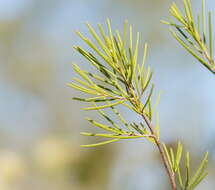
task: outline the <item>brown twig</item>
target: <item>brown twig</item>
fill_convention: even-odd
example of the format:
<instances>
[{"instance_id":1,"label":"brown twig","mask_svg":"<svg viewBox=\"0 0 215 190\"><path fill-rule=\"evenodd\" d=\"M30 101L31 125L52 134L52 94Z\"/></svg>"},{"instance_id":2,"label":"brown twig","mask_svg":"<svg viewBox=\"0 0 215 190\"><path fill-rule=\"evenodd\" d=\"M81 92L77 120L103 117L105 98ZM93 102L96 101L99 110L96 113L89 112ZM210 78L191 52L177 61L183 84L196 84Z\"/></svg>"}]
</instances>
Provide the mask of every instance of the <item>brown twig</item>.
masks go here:
<instances>
[{"instance_id":1,"label":"brown twig","mask_svg":"<svg viewBox=\"0 0 215 190\"><path fill-rule=\"evenodd\" d=\"M167 172L170 183L173 190L177 190L177 188L175 178L175 174L172 170L169 165L168 160L165 153L161 142L160 141L156 132L154 129L153 125L149 118L144 114L144 108L143 110L138 107L142 104L139 102L141 102L140 98L134 93L135 94L131 93L135 91L135 90L132 84L133 83L129 84L126 79L122 78L126 81L124 81L127 86L128 90L128 94L129 94L136 97L134 100L131 100L129 97L129 101L138 109L136 110L142 110L138 112L142 117L148 127L158 149L164 166L166 171Z\"/></svg>"},{"instance_id":2,"label":"brown twig","mask_svg":"<svg viewBox=\"0 0 215 190\"><path fill-rule=\"evenodd\" d=\"M141 113L142 118L143 118L147 125L152 135L154 135L155 138L154 139L157 147L158 147L160 155L162 159L162 161L167 172L169 179L171 185L173 190L177 190L176 182L175 179L175 175L173 171L171 169L168 163L168 161L162 145L162 144L158 138L156 132L155 133L154 128L151 122L148 118L144 113Z\"/></svg>"}]
</instances>

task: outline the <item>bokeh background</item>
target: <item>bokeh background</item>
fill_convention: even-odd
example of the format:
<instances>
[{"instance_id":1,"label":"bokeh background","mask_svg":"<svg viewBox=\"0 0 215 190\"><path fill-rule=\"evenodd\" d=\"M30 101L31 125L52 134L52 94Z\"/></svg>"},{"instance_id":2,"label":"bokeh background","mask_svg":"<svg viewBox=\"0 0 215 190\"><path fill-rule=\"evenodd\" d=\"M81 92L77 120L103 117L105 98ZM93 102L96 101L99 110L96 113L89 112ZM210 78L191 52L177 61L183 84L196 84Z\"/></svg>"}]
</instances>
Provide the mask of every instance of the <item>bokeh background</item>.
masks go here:
<instances>
[{"instance_id":1,"label":"bokeh background","mask_svg":"<svg viewBox=\"0 0 215 190\"><path fill-rule=\"evenodd\" d=\"M86 47L75 34L76 29L87 33L85 25L86 20L94 26L99 22L103 24L108 16L111 20L114 28L121 28L126 18L134 27L135 31L140 31L142 36L142 42L148 42L150 49L148 61L154 71L154 79L156 86L156 90L162 92L159 108L162 139L174 146L179 139L191 151L193 167L198 163L205 151L210 151L209 177L197 189L214 190L215 184L215 115L215 77L182 49L171 37L166 27L159 20L167 18L171 0L18 0L0 0L0 190L7 190L95 190L147 190L168 189L168 184L164 169L161 166L158 155L150 143L139 140L126 141L92 149L82 149L78 145L93 142L93 140L79 135L82 130L87 131L89 125L83 118L88 114L80 109L85 105L72 101L72 97L79 94L66 85L74 75L71 63L87 63L72 49L72 45L80 45ZM207 0L207 8L215 11L215 0ZM191 1L195 9L200 8L200 0ZM176 0L177 3L182 4L182 0ZM126 115L126 110L122 114Z\"/></svg>"}]
</instances>

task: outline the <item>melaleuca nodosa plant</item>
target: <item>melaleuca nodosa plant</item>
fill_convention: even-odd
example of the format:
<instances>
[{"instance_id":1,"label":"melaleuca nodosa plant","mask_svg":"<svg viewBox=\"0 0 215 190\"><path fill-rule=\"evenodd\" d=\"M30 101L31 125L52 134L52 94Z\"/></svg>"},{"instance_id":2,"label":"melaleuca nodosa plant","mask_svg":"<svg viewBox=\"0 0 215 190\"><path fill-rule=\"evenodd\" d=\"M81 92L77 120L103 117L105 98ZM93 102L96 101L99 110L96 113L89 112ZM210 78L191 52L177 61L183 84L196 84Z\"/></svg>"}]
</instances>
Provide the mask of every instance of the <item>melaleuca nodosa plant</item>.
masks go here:
<instances>
[{"instance_id":1,"label":"melaleuca nodosa plant","mask_svg":"<svg viewBox=\"0 0 215 190\"><path fill-rule=\"evenodd\" d=\"M73 47L77 52L86 59L86 63L93 68L87 70L83 70L76 64L72 65L78 77L73 78L73 82L68 85L86 95L83 97L74 97L74 99L89 104L84 110L89 111L96 111L101 118L102 121L106 120L106 123L88 118L89 124L98 129L102 133L88 132L82 132L81 135L101 138L102 140L98 143L83 145L81 147L95 147L123 140L142 139L148 140L157 147L162 162L165 169L172 189L175 190L192 190L206 177L207 173L206 169L208 161L208 154L207 152L196 170L191 176L190 156L189 152L183 153L183 145L179 142L176 151L172 147L168 147L160 138L160 130L158 113L156 109L159 98L159 94L153 102L154 86L152 79L153 74L149 66L146 66L146 61L148 49L148 45L144 44L141 49L140 38L140 34L133 35L132 26L128 26L128 22L125 22L122 34L117 30L113 31L109 20L107 20L107 31L98 23L98 33L89 23L87 26L92 37L90 40L81 33L77 32L78 36L88 45L87 50L81 47ZM124 109L133 112L143 120L141 122L129 121L121 114L119 107L124 107ZM90 72L92 69L95 71Z\"/></svg>"}]
</instances>

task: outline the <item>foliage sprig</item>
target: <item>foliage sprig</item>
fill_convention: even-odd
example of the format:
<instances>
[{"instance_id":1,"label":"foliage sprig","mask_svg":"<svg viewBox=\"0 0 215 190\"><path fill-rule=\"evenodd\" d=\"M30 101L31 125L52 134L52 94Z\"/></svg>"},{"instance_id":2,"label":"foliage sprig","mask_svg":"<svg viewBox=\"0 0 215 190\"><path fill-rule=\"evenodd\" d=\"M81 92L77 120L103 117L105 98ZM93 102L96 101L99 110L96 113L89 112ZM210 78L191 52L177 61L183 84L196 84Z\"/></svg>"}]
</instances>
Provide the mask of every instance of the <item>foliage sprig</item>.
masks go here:
<instances>
[{"instance_id":1,"label":"foliage sprig","mask_svg":"<svg viewBox=\"0 0 215 190\"><path fill-rule=\"evenodd\" d=\"M98 133L82 132L81 135L98 137L108 139L95 144L81 145L84 147L93 147L107 144L126 139L130 139L143 138L148 140L157 146L163 164L167 172L172 189L177 190L177 176L179 179L179 185L181 190L192 190L206 175L205 170L207 162L207 154L191 183L189 180L191 176L187 174L186 182L184 183L181 177L180 169L181 165L182 145L179 144L176 155L173 150L160 141L160 129L158 115L156 108L159 98L159 94L156 103L152 104L152 100L154 89L154 85L152 82L152 72L149 66L145 64L149 45L145 44L142 52L142 58L139 60L139 46L140 36L138 32L134 38L132 26L125 22L122 36L119 31L113 32L109 20L107 20L107 35L104 29L99 23L99 34L97 34L91 25L86 24L93 39L91 40L84 36L80 32L76 32L82 40L89 46L90 51L77 46L73 48L80 53L97 72L91 72L81 69L78 65L74 64L74 70L79 76L79 78L74 78L74 82L67 85L89 96L84 98L76 97L73 99L91 104L92 105L83 109L89 111L93 110L97 111L100 116L107 121L103 124L90 118L86 118L92 126L100 129L104 133ZM118 108L120 105L135 113L142 118L142 122L129 122L123 117ZM191 171L187 155L186 167L187 171ZM110 113L105 110L111 111L116 117L114 120Z\"/></svg>"},{"instance_id":2,"label":"foliage sprig","mask_svg":"<svg viewBox=\"0 0 215 190\"><path fill-rule=\"evenodd\" d=\"M195 18L190 0L183 0L184 8L184 12L180 11L176 4L174 2L169 10L171 15L168 22L164 21L162 22L170 26L170 30L174 38L192 55L201 63L215 75L215 62L213 52L213 34L212 17L212 13L208 11L208 16L206 16L205 1L206 0L202 0L202 9L200 13Z\"/></svg>"},{"instance_id":3,"label":"foliage sprig","mask_svg":"<svg viewBox=\"0 0 215 190\"><path fill-rule=\"evenodd\" d=\"M163 146L168 159L168 162L170 166L171 170L175 175L175 177L179 185L181 190L191 190L195 189L198 184L208 175L208 171L207 173L206 169L208 162L208 152L206 153L198 168L193 176L191 176L190 171L190 153L188 152L186 152L185 161L185 176L183 180L182 175L181 169L182 171L181 162L183 151L183 147L181 143L179 141L176 153L175 154L173 148L167 148L165 144Z\"/></svg>"},{"instance_id":4,"label":"foliage sprig","mask_svg":"<svg viewBox=\"0 0 215 190\"><path fill-rule=\"evenodd\" d=\"M89 39L85 37L79 32L76 32L82 40L87 43L92 50L97 54L96 56L92 53L80 47L74 47L80 54L84 56L93 67L96 68L99 73L92 73L87 71L81 70L78 65L74 64L74 69L82 79L74 78L77 83L70 83L69 86L93 96L89 98L83 98L75 97L74 99L79 101L90 102L92 106L84 108L84 110L97 110L100 116L106 119L111 124L109 125L102 124L91 119L86 119L94 126L109 132L109 134L100 134L82 133L82 135L103 137L116 139L114 140L127 139L144 137L153 140L155 134L150 134L143 123L127 123L125 119L116 108L117 105L122 105L136 112L137 113L146 117L151 121L156 106L152 107L151 99L153 94L154 84L150 85L152 77L152 72L149 66L145 67L145 62L147 55L147 44L144 45L143 55L141 66L139 63L138 65L139 41L140 36L138 32L136 35L135 44L134 41L132 26L129 26L129 32L127 31L128 25L125 21L123 36L117 30L115 36L113 35L109 20L107 20L108 31L108 35L106 35L104 30L100 24L98 24L102 40L90 24L87 24L89 31L97 45L96 45ZM122 124L119 126L102 110L108 108L118 117ZM159 128L157 126L156 135L158 136L159 132ZM128 49L126 49L128 37L129 39ZM110 143L111 141L105 141Z\"/></svg>"}]
</instances>

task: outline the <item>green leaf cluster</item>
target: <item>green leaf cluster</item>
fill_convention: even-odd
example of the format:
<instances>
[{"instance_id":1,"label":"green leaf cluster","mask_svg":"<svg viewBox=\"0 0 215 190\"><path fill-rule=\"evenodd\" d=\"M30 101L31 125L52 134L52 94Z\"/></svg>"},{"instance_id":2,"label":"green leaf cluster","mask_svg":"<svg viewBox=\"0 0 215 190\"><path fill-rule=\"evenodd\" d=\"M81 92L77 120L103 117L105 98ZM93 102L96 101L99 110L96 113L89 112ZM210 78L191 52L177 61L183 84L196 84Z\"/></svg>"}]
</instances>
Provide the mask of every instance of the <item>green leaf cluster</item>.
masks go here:
<instances>
[{"instance_id":1,"label":"green leaf cluster","mask_svg":"<svg viewBox=\"0 0 215 190\"><path fill-rule=\"evenodd\" d=\"M167 147L164 143L163 145L165 152L167 156L169 165L173 173L177 179L181 190L191 190L195 189L198 184L208 175L208 172L206 170L208 162L208 153L206 153L203 159L199 165L199 166L193 175L191 177L190 170L191 172L190 159L190 153L188 152L186 152L184 165L185 165L185 176L183 179L181 170L184 168L180 166L184 163L181 163L183 151L183 147L181 143L179 141L178 146L176 152L174 152L173 148L167 148Z\"/></svg>"},{"instance_id":2,"label":"green leaf cluster","mask_svg":"<svg viewBox=\"0 0 215 190\"><path fill-rule=\"evenodd\" d=\"M205 5L205 0L202 0L202 9L200 13L196 17L196 22L193 12L190 0L183 0L184 8L183 13L174 2L170 8L170 13L172 17L170 17L168 22L164 21L162 22L170 26L170 30L174 38L192 55L201 63L207 68L215 75L215 63L213 53L213 40L212 13L210 12L208 13L208 17L206 16Z\"/></svg>"},{"instance_id":3,"label":"green leaf cluster","mask_svg":"<svg viewBox=\"0 0 215 190\"><path fill-rule=\"evenodd\" d=\"M90 50L86 50L80 47L74 47L76 51L80 53L97 72L90 72L82 69L76 64L73 65L74 71L80 76L74 78L74 82L67 85L90 96L85 98L75 97L75 100L86 102L92 105L83 109L86 110L96 110L100 116L104 118L109 124L109 125L97 122L92 119L87 119L93 126L102 129L105 133L100 134L82 133L80 134L87 136L93 136L100 137L109 138L113 139L96 144L88 145L82 145L85 147L92 147L109 143L124 139L145 138L153 142L155 134L146 128L144 123L128 123L118 110L116 106L121 105L132 111L136 112L139 116L144 116L147 121L151 122L159 99L159 95L156 103L153 106L151 101L155 84L151 84L152 74L150 67L146 67L145 61L146 62L148 47L146 43L141 54L139 49L140 34L136 32L136 39L133 34L132 26L129 26L126 20L122 34L117 30L113 33L109 19L107 22L107 33L100 23L98 25L99 33L96 33L94 29L90 24L86 24L93 39L89 39L77 31L78 36L87 44ZM106 113L104 109L109 109L116 115L121 124L119 125ZM157 138L159 135L159 130L158 115L155 129ZM138 58L140 53L143 57L140 61Z\"/></svg>"}]
</instances>

